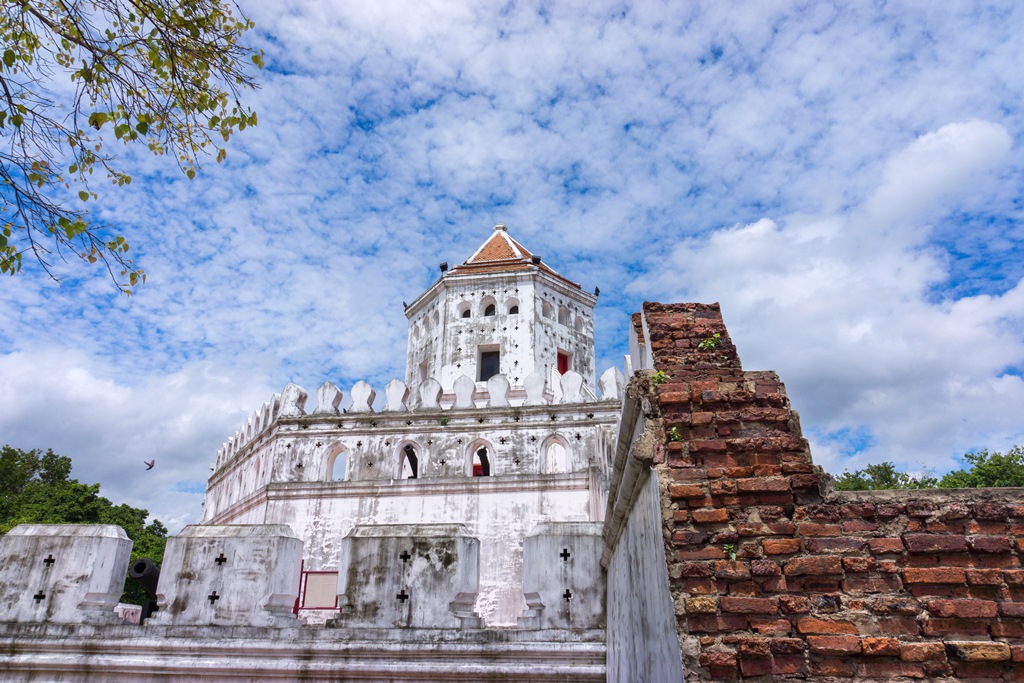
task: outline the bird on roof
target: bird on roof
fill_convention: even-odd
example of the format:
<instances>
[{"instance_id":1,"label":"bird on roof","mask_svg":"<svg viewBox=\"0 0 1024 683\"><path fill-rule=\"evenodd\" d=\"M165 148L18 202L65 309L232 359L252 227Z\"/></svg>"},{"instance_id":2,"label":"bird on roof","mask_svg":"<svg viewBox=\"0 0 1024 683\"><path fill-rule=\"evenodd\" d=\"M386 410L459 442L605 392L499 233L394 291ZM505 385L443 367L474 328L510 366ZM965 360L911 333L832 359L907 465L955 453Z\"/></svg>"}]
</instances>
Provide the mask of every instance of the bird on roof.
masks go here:
<instances>
[{"instance_id":1,"label":"bird on roof","mask_svg":"<svg viewBox=\"0 0 1024 683\"><path fill-rule=\"evenodd\" d=\"M152 469L155 465L155 459L154 459L150 461L143 461L145 462L143 463L147 465L146 469L147 471Z\"/></svg>"}]
</instances>

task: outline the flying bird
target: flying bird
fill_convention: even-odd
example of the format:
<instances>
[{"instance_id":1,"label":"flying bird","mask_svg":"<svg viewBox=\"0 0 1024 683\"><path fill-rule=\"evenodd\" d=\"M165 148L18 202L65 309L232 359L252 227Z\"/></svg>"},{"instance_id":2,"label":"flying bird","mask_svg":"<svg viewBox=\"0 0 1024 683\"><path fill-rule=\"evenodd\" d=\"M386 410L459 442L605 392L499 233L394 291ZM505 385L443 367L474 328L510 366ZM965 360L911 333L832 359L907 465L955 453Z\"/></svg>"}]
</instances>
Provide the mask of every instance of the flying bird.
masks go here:
<instances>
[{"instance_id":1,"label":"flying bird","mask_svg":"<svg viewBox=\"0 0 1024 683\"><path fill-rule=\"evenodd\" d=\"M155 465L155 459L151 460L153 461L144 461L144 465L145 463L147 465L146 469L147 471L152 469Z\"/></svg>"}]
</instances>

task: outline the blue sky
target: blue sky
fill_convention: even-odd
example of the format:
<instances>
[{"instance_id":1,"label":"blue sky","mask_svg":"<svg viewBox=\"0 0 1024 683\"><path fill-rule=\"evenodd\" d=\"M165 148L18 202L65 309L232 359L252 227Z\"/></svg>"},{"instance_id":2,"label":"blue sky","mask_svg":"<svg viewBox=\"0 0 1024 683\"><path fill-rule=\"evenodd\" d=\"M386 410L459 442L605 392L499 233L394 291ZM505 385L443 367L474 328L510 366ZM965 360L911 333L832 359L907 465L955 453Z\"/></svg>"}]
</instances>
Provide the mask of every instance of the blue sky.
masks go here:
<instances>
[{"instance_id":1,"label":"blue sky","mask_svg":"<svg viewBox=\"0 0 1024 683\"><path fill-rule=\"evenodd\" d=\"M644 301L718 301L747 369L775 369L785 381L818 463L834 472L888 459L913 470L953 468L964 450L1024 444L1024 154L1024 41L1024 7L1019 3L654 2L346 3L241 2L258 26L251 40L267 53L260 91L250 97L261 123L233 139L224 164L208 163L191 183L167 160L128 151L132 186L101 190L95 211L121 228L150 279L131 300L116 295L100 270L74 264L64 267L62 288L31 271L1 281L0 439L22 448L49 447L74 458L76 475L114 499L146 507L173 529L198 518L208 468L222 441L289 380L312 391L327 379L346 390L362 378L378 388L403 372L406 326L400 302L413 300L437 275L437 263L464 261L501 221L516 239L587 289L602 288L596 323L599 371L622 362L629 314Z\"/></svg>"}]
</instances>

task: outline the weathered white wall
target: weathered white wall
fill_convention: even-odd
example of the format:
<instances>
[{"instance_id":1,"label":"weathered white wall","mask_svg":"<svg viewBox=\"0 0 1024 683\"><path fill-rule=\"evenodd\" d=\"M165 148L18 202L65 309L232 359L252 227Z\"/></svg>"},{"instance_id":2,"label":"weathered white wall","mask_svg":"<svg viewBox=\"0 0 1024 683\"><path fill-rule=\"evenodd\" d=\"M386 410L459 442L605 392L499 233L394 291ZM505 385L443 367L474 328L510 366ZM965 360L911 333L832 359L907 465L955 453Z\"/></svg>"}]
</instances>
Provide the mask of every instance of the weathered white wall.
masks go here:
<instances>
[{"instance_id":1,"label":"weathered white wall","mask_svg":"<svg viewBox=\"0 0 1024 683\"><path fill-rule=\"evenodd\" d=\"M670 593L662 532L661 513L657 476L648 472L646 481L634 504L607 569L607 677L611 683L659 683L684 680L674 609Z\"/></svg>"}]
</instances>

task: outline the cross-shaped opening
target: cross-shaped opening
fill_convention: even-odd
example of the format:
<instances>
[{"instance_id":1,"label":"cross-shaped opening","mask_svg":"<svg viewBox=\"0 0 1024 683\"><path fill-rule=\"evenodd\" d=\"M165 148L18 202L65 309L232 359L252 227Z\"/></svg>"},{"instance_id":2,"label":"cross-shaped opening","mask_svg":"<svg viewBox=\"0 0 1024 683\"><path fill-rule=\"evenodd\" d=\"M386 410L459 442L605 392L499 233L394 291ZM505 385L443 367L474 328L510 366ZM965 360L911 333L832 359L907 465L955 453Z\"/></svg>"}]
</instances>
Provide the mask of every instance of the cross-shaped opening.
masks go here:
<instances>
[{"instance_id":1,"label":"cross-shaped opening","mask_svg":"<svg viewBox=\"0 0 1024 683\"><path fill-rule=\"evenodd\" d=\"M48 557L43 560L43 563L49 568L55 563L55 559L53 558L52 554L49 554Z\"/></svg>"},{"instance_id":2,"label":"cross-shaped opening","mask_svg":"<svg viewBox=\"0 0 1024 683\"><path fill-rule=\"evenodd\" d=\"M408 551L404 550L403 550L401 554L399 556L403 563L407 562L411 557L410 553Z\"/></svg>"},{"instance_id":3,"label":"cross-shaped opening","mask_svg":"<svg viewBox=\"0 0 1024 683\"><path fill-rule=\"evenodd\" d=\"M44 593L40 591L35 595L34 594L33 598L37 604L42 601L46 597Z\"/></svg>"},{"instance_id":4,"label":"cross-shaped opening","mask_svg":"<svg viewBox=\"0 0 1024 683\"><path fill-rule=\"evenodd\" d=\"M405 592L404 588L399 592L401 593L396 594L396 599L397 599L404 604L404 603L410 596Z\"/></svg>"},{"instance_id":5,"label":"cross-shaped opening","mask_svg":"<svg viewBox=\"0 0 1024 683\"><path fill-rule=\"evenodd\" d=\"M442 458L438 461L439 463L442 467L446 465L447 461L447 460Z\"/></svg>"},{"instance_id":6,"label":"cross-shaped opening","mask_svg":"<svg viewBox=\"0 0 1024 683\"><path fill-rule=\"evenodd\" d=\"M223 596L219 596L215 590L207 597L212 607L216 601L220 599Z\"/></svg>"},{"instance_id":7,"label":"cross-shaped opening","mask_svg":"<svg viewBox=\"0 0 1024 683\"><path fill-rule=\"evenodd\" d=\"M566 589L565 592L562 597L568 602L573 598L573 596L572 592L568 589Z\"/></svg>"},{"instance_id":8,"label":"cross-shaped opening","mask_svg":"<svg viewBox=\"0 0 1024 683\"><path fill-rule=\"evenodd\" d=\"M558 555L562 558L563 562L567 562L571 555L567 549L568 548L563 548L562 552Z\"/></svg>"},{"instance_id":9,"label":"cross-shaped opening","mask_svg":"<svg viewBox=\"0 0 1024 683\"><path fill-rule=\"evenodd\" d=\"M227 560L227 558L223 555L222 551L217 558L216 557L214 561L218 566L222 566Z\"/></svg>"}]
</instances>

